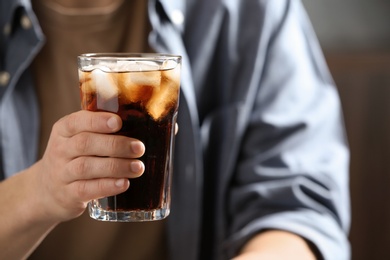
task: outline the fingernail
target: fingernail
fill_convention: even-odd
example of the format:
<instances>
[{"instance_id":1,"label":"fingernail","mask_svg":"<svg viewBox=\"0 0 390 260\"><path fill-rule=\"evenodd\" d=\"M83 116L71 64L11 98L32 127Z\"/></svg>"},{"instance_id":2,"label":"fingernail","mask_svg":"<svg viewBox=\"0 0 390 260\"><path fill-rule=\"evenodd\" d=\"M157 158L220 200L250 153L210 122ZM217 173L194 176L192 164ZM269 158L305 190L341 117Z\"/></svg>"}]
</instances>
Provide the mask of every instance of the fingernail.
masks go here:
<instances>
[{"instance_id":1,"label":"fingernail","mask_svg":"<svg viewBox=\"0 0 390 260\"><path fill-rule=\"evenodd\" d=\"M138 154L143 154L145 149L144 144L141 142L137 141L133 141L132 143L131 141L131 148L133 152L133 153Z\"/></svg>"},{"instance_id":2,"label":"fingernail","mask_svg":"<svg viewBox=\"0 0 390 260\"><path fill-rule=\"evenodd\" d=\"M107 122L107 126L111 129L117 129L119 127L119 123L117 118L116 117L112 117L108 119Z\"/></svg>"},{"instance_id":3,"label":"fingernail","mask_svg":"<svg viewBox=\"0 0 390 260\"><path fill-rule=\"evenodd\" d=\"M138 161L134 161L136 162L131 162L130 166L132 171L132 172L137 173L139 173L143 171L143 163Z\"/></svg>"},{"instance_id":4,"label":"fingernail","mask_svg":"<svg viewBox=\"0 0 390 260\"><path fill-rule=\"evenodd\" d=\"M124 179L119 179L115 181L115 186L119 187L123 187L125 185L125 181L127 180Z\"/></svg>"}]
</instances>

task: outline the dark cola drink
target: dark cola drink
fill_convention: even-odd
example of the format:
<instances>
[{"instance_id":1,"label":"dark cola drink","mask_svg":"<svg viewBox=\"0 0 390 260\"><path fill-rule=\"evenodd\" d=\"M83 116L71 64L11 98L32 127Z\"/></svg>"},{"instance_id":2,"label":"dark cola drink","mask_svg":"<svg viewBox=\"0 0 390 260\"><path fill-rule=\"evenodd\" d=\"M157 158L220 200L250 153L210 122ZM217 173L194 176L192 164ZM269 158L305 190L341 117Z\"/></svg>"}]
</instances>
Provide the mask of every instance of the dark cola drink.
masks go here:
<instances>
[{"instance_id":1,"label":"dark cola drink","mask_svg":"<svg viewBox=\"0 0 390 260\"><path fill-rule=\"evenodd\" d=\"M166 217L169 213L170 201L170 182L172 167L172 152L174 141L174 130L177 114L179 97L180 75L180 60L163 58L155 60L123 60L113 62L105 60L94 65L81 66L79 61L79 71L81 102L82 109L93 111L106 111L118 114L124 123L118 134L138 139L143 142L146 148L145 154L140 158L145 165L145 172L141 177L130 179L130 186L127 191L116 196L95 200L90 203L90 214L94 219L113 221L140 221L161 219Z\"/></svg>"}]
</instances>

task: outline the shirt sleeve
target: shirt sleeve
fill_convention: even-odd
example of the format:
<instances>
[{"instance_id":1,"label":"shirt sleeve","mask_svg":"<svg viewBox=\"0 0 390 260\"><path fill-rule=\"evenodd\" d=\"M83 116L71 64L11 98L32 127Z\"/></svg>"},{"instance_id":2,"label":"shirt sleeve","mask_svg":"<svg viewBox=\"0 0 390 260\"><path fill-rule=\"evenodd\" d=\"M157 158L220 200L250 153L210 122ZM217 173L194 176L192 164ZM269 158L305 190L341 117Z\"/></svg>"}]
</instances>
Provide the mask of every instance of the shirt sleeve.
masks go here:
<instances>
[{"instance_id":1,"label":"shirt sleeve","mask_svg":"<svg viewBox=\"0 0 390 260\"><path fill-rule=\"evenodd\" d=\"M315 245L324 259L350 259L350 251L347 235L350 223L350 210L348 184L349 152L345 134L341 107L337 89L331 77L314 32L300 0L273 0L271 1L249 1L252 5L246 3L246 16L241 18L239 50L254 50L251 54L256 53L252 67L261 69L252 71L252 78L256 79L257 89L253 109L250 114L248 126L244 136L239 156L239 160L232 184L233 188L229 196L229 210L231 218L231 237L227 244L232 256L253 235L267 229L276 229L289 231L298 234ZM244 67L247 59L244 54L241 58ZM246 37L251 39L251 43L245 42ZM257 25L252 22L260 20Z\"/></svg>"}]
</instances>

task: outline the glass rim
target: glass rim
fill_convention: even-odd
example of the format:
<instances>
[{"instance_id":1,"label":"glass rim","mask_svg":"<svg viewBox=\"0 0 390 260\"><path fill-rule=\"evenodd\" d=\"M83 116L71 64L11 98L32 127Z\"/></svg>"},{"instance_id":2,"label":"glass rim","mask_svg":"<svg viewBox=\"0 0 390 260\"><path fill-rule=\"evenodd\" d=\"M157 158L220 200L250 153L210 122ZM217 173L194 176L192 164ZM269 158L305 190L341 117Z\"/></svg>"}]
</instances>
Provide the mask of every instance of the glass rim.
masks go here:
<instances>
[{"instance_id":1,"label":"glass rim","mask_svg":"<svg viewBox=\"0 0 390 260\"><path fill-rule=\"evenodd\" d=\"M115 59L124 60L153 60L170 59L181 60L181 55L172 54L164 53L132 53L122 52L124 53L119 52L115 53L116 52L104 52L100 53L84 53L77 56L80 59L86 59L107 60Z\"/></svg>"}]
</instances>

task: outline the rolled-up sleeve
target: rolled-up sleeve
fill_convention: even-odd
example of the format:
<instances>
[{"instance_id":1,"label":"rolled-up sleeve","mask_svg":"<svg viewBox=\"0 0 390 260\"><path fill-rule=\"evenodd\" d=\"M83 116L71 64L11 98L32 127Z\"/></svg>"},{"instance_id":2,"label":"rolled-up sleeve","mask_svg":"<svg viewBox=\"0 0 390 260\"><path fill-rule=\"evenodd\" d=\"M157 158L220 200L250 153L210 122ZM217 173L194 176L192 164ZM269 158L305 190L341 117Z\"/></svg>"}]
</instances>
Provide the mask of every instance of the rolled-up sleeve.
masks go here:
<instances>
[{"instance_id":1,"label":"rolled-up sleeve","mask_svg":"<svg viewBox=\"0 0 390 260\"><path fill-rule=\"evenodd\" d=\"M315 35L300 1L271 0L273 1L258 1L264 8L263 28L257 44L257 62L261 61L261 71L252 71L260 74L254 104L243 139L239 156L239 162L232 182L233 190L229 195L229 210L231 218L231 236L230 243L236 245L230 248L236 250L255 234L265 229L278 229L285 230L298 234L314 244L325 259L350 259L349 243L347 237L350 223L349 194L348 184L349 154L344 128L342 111L337 90L330 75Z\"/></svg>"}]
</instances>

